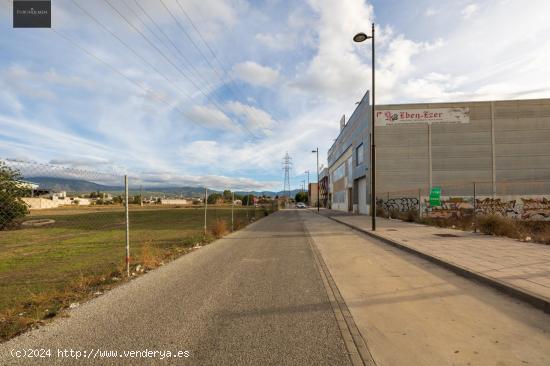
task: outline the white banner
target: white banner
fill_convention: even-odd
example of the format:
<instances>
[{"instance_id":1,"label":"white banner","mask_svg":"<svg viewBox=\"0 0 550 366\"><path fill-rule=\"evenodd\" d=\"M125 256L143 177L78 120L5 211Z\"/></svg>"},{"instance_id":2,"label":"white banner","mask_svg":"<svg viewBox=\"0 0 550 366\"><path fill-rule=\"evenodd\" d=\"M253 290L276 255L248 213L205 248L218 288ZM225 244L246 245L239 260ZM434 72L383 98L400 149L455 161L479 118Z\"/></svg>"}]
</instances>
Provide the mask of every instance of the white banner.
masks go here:
<instances>
[{"instance_id":1,"label":"white banner","mask_svg":"<svg viewBox=\"0 0 550 366\"><path fill-rule=\"evenodd\" d=\"M426 109L407 109L385 110L375 110L375 120L376 126L387 126L407 124L413 124L424 123L428 124L435 123L470 123L469 108L430 108Z\"/></svg>"}]
</instances>

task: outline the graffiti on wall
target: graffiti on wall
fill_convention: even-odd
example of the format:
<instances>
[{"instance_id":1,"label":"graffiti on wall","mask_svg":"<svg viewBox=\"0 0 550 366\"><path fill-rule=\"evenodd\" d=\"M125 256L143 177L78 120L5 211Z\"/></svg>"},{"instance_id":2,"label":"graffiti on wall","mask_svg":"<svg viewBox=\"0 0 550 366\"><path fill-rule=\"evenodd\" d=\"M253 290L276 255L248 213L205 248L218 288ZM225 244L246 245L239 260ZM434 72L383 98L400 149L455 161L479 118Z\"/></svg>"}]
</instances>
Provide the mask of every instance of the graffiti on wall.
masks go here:
<instances>
[{"instance_id":1,"label":"graffiti on wall","mask_svg":"<svg viewBox=\"0 0 550 366\"><path fill-rule=\"evenodd\" d=\"M476 199L476 215L497 215L509 217L514 218L520 218L520 209L517 204L517 200L504 201L499 198L487 198L483 199Z\"/></svg>"},{"instance_id":2,"label":"graffiti on wall","mask_svg":"<svg viewBox=\"0 0 550 366\"><path fill-rule=\"evenodd\" d=\"M523 203L522 212L521 218L525 220L539 220L550 221L550 199L543 197L539 199L522 199Z\"/></svg>"},{"instance_id":3,"label":"graffiti on wall","mask_svg":"<svg viewBox=\"0 0 550 366\"><path fill-rule=\"evenodd\" d=\"M383 208L387 212L407 212L413 210L418 210L418 206L419 202L418 198L404 197L399 198L381 199L377 199L377 206Z\"/></svg>"},{"instance_id":4,"label":"graffiti on wall","mask_svg":"<svg viewBox=\"0 0 550 366\"><path fill-rule=\"evenodd\" d=\"M516 219L536 221L550 221L550 199L545 197L539 198L520 198L517 200L504 200L500 198L490 198L476 199L475 206L476 215L498 215ZM433 207L430 211L428 198L422 201L422 209L425 215L435 218L455 218L459 219L463 217L472 216L474 207L472 197L449 197L441 200L441 206ZM377 206L382 208L387 212L405 212L418 209L418 198L404 197L399 198L383 199L377 199Z\"/></svg>"}]
</instances>

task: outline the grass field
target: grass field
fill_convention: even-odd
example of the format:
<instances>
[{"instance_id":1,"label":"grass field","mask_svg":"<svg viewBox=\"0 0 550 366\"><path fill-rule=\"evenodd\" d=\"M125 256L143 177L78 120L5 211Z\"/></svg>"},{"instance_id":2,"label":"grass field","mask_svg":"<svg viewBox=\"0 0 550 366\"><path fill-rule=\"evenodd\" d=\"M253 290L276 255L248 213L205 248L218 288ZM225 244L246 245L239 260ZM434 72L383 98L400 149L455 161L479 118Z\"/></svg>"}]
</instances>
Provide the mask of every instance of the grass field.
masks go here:
<instances>
[{"instance_id":1,"label":"grass field","mask_svg":"<svg viewBox=\"0 0 550 366\"><path fill-rule=\"evenodd\" d=\"M122 279L125 266L125 217L122 207L100 208L77 208L34 211L29 219L48 218L56 221L51 225L6 231L0 231L0 339L7 339L34 324L54 316L70 303L85 299L95 292L104 290ZM225 220L227 229L231 230L231 209L227 207L209 207L207 218L208 236L204 236L204 210L200 208L165 208L157 206L146 208L130 207L130 239L132 271L139 265L146 271L191 250L195 244L203 244L214 239L211 232L221 228L218 220ZM266 215L264 208L235 209L235 228L240 228L249 223L252 218L258 219Z\"/></svg>"}]
</instances>

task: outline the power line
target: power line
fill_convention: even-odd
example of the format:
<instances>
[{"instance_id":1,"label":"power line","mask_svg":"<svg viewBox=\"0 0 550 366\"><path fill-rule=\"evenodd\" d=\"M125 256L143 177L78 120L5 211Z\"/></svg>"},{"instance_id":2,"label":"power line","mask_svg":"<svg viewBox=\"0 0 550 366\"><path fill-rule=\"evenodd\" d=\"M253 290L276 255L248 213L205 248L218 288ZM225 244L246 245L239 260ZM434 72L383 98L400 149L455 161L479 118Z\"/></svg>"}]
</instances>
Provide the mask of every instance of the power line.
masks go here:
<instances>
[{"instance_id":1,"label":"power line","mask_svg":"<svg viewBox=\"0 0 550 366\"><path fill-rule=\"evenodd\" d=\"M89 17L97 24L103 29L116 39L123 45L128 49L137 57L143 62L150 67L156 72L173 86L180 91L183 95L192 100L192 97L164 74L137 52L115 33L108 28L95 17L82 7L74 0L71 0L74 5L76 6Z\"/></svg>"},{"instance_id":2,"label":"power line","mask_svg":"<svg viewBox=\"0 0 550 366\"><path fill-rule=\"evenodd\" d=\"M228 70L225 68L219 59L214 51L209 45L198 28L195 24L192 19L181 4L180 4L179 0L176 0L176 2L191 25L199 36L202 42L210 52L222 70L226 75L229 74ZM234 83L237 90L240 94L244 94L240 88ZM230 77L229 80L231 80Z\"/></svg>"},{"instance_id":3,"label":"power line","mask_svg":"<svg viewBox=\"0 0 550 366\"><path fill-rule=\"evenodd\" d=\"M143 13L148 19L164 37L176 51L182 57L187 64L182 65L189 71L195 75L200 82L202 80L206 86L207 92L209 85L205 80L201 78L200 72L196 69L192 63L185 55L167 35L157 23L141 5L137 0L134 0L135 3L140 9ZM142 20L140 15L128 4L126 0L122 0L126 6L140 21L158 41L166 46L166 42L161 39L158 36L149 26L146 22Z\"/></svg>"},{"instance_id":4,"label":"power line","mask_svg":"<svg viewBox=\"0 0 550 366\"><path fill-rule=\"evenodd\" d=\"M181 29L186 37L197 51L210 67L217 75L222 84L225 84L225 80L217 68L212 65L209 60L195 42L181 23L174 14L167 6L164 1L165 0L160 0L161 3L180 29ZM251 112L249 108L245 108L244 113L248 115L251 120L255 119ZM228 82L229 90L235 100L239 99L235 94L234 90L231 89L231 84ZM178 1L176 2L185 15L190 19L184 9ZM194 29L198 32L200 37L204 40L197 27L191 22ZM214 52L211 50L212 54ZM209 46L206 47L210 48Z\"/></svg>"},{"instance_id":5,"label":"power line","mask_svg":"<svg viewBox=\"0 0 550 366\"><path fill-rule=\"evenodd\" d=\"M211 101L214 106L223 114L225 114L220 106L211 98L190 78L172 61L167 57L165 53L160 49L142 32L133 24L115 7L111 4L109 0L104 0L104 2L118 14L129 26L141 35L141 37L145 39L147 43L151 46L171 65L186 79L202 93L206 99ZM256 140L257 138L247 127L243 125L244 129Z\"/></svg>"}]
</instances>

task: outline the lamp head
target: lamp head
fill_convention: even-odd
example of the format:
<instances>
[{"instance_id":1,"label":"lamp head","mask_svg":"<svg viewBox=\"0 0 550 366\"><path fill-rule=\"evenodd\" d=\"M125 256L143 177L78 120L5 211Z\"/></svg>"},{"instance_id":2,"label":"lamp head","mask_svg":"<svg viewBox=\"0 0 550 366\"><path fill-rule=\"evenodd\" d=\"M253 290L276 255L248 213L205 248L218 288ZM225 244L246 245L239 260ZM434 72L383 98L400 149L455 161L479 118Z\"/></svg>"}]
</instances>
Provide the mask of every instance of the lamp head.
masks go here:
<instances>
[{"instance_id":1,"label":"lamp head","mask_svg":"<svg viewBox=\"0 0 550 366\"><path fill-rule=\"evenodd\" d=\"M353 38L354 41L358 43L362 42L368 39L373 38L371 37L366 35L365 33L361 32L359 33L357 33Z\"/></svg>"}]
</instances>

